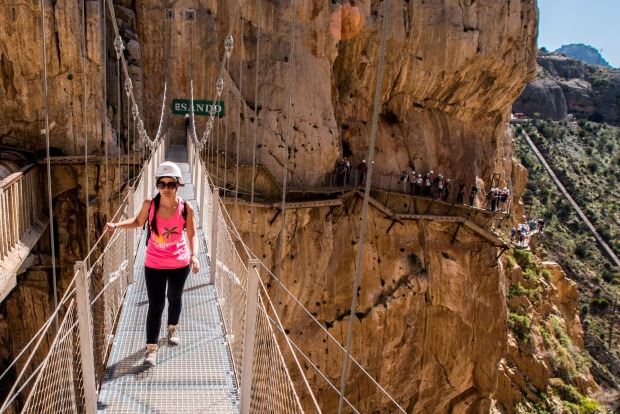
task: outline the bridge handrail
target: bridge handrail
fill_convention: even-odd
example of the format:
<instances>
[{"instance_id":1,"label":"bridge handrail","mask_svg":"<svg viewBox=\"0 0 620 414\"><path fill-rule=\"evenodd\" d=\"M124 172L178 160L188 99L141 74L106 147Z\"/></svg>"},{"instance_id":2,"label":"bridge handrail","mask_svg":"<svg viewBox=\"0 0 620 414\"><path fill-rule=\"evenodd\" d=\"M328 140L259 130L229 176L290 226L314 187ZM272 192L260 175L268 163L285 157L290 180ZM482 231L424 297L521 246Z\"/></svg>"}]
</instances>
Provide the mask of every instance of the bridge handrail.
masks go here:
<instances>
[{"instance_id":1,"label":"bridge handrail","mask_svg":"<svg viewBox=\"0 0 620 414\"><path fill-rule=\"evenodd\" d=\"M39 197L43 177L40 168L35 164L30 164L0 181L0 261L5 260L13 249L18 245L24 234L30 230L35 221L43 216L43 197Z\"/></svg>"},{"instance_id":2,"label":"bridge handrail","mask_svg":"<svg viewBox=\"0 0 620 414\"><path fill-rule=\"evenodd\" d=\"M242 385L242 376L243 364L250 361L243 361L244 329L246 321L246 297L248 285L248 267L240 256L222 213L225 209L219 198L219 188L211 187L212 183L203 160L190 154L190 167L194 176L207 178L200 180L201 184L197 188L196 199L205 201L201 219L202 226L209 252L209 261L217 261L211 264L212 274L229 343L237 383ZM256 316L257 325L254 346L254 356L250 396L252 409L258 412L269 412L275 408L277 412L296 413L303 413L304 409L301 405L296 388L292 381L265 307L265 301L268 297L266 292L259 290L259 304ZM195 155L195 143L188 138L188 152ZM218 239L214 244L213 235ZM321 412L317 405L314 410ZM215 216L217 223L211 222ZM241 389L242 394L249 391ZM211 250L214 245L216 250Z\"/></svg>"},{"instance_id":3,"label":"bridge handrail","mask_svg":"<svg viewBox=\"0 0 620 414\"><path fill-rule=\"evenodd\" d=\"M92 401L88 397L89 380L94 385L93 390L102 383L105 372L105 361L109 352L113 333L124 295L133 272L132 264L139 239L136 234L139 229L113 233L108 243L104 244L108 237L101 235L82 263L92 262L92 266L81 275L76 264L76 271L57 307L49 318L1 376L6 375L12 368L19 372L13 386L0 409L0 413L19 411L23 413L33 413L44 412L52 414L87 410ZM165 152L169 144L169 137L167 133L152 150L134 184L129 190L114 216L118 220L121 214L131 218L143 199L154 186L153 175L156 166L164 160ZM75 304L79 297L79 289L75 288L79 277L83 277L87 282L87 298L90 326L83 325ZM85 329L92 342L86 349L80 339L80 331ZM84 377L84 367L90 364L95 367L94 378ZM27 360L21 361L26 354Z\"/></svg>"},{"instance_id":4,"label":"bridge handrail","mask_svg":"<svg viewBox=\"0 0 620 414\"><path fill-rule=\"evenodd\" d=\"M242 332L245 308L242 295L246 293L248 272L243 260L239 256L239 251L243 252L249 260L257 258L243 242L240 235L222 202L215 202L224 217L219 220L217 251L218 264L217 269L216 286L221 307L227 333L234 339L230 345L238 381L241 382L241 370L242 342L237 339ZM275 338L277 333L290 349L288 356L297 359L293 349L311 366L334 392L339 395L340 391L320 370L314 362L293 342L273 310L268 290L261 280L259 290L259 296L261 300L259 318L265 318L264 323L274 327L270 334ZM354 364L365 377L378 389L382 396L382 400L394 407L397 412L406 412L371 375L367 372L357 360L351 358ZM341 351L344 357L345 349L285 286L281 286L285 292L291 296L293 303L299 306ZM256 388L252 386L252 404L262 401L268 401L271 396L255 395L255 393L271 391L276 381L270 381L267 385L259 382L267 380L253 375L252 380L260 383ZM207 242L207 246L211 246L210 234L211 230L209 222L212 216L212 210L204 212L202 216L203 231ZM235 272L230 271L228 259L222 258L225 243L229 246L229 254L232 253L237 257L239 270ZM241 292L236 305L229 300L230 295L226 290L226 283L237 285ZM207 201L205 206L211 206L215 203L209 187L200 189ZM197 174L208 174L205 164L201 162L194 162L191 166L198 169ZM305 386L300 386L297 392L307 393L312 396L313 402L317 404L309 384L306 381ZM261 261L261 272L266 272L272 283L278 279ZM354 412L359 412L347 398L343 399ZM270 373L278 370L268 364L263 367ZM257 349L255 358L259 359L265 355L260 355L261 350ZM300 376L305 379L305 373L298 367ZM276 338L273 345L281 352ZM280 378L279 385L287 382L285 378ZM188 139L188 147L191 153L192 142ZM315 409L320 412L320 408L316 405ZM259 339L257 334L257 342L264 339ZM231 319L235 317L236 323ZM269 360L273 364L273 358ZM266 411L270 407L264 407ZM220 236L226 234L225 238ZM236 274L237 278L231 276Z\"/></svg>"}]
</instances>

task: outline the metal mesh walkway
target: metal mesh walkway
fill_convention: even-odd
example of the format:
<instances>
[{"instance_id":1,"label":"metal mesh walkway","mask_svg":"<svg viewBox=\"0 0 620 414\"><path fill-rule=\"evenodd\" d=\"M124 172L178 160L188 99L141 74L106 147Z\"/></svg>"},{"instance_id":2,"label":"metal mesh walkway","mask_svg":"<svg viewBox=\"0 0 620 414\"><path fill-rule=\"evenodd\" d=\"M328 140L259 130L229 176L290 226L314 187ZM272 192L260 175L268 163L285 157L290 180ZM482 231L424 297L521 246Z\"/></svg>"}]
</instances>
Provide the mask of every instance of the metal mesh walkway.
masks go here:
<instances>
[{"instance_id":1,"label":"metal mesh walkway","mask_svg":"<svg viewBox=\"0 0 620 414\"><path fill-rule=\"evenodd\" d=\"M98 413L239 413L239 397L231 359L214 287L208 284L209 279L207 259L202 230L199 229L200 257L201 269L197 275L190 273L183 294L183 308L179 325L180 345L174 347L168 346L165 336L167 305L162 318L157 365L147 369L142 363L145 346L145 325L148 303L144 278L145 241L140 242L135 263L136 283L129 287L119 321L98 402ZM180 164L186 185L180 189L179 195L196 206L193 185L187 162L187 149L183 146L171 146L166 159Z\"/></svg>"}]
</instances>

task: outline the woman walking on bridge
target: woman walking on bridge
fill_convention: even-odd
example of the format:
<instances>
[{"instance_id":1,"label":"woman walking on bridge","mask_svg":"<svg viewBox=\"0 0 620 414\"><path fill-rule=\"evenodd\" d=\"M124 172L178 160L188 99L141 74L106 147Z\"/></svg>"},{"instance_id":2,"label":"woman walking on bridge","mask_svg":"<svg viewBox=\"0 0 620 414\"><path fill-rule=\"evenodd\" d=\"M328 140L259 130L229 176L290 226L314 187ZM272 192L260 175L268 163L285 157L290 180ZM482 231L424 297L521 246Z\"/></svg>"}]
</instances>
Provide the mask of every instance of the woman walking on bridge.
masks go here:
<instances>
[{"instance_id":1,"label":"woman walking on bridge","mask_svg":"<svg viewBox=\"0 0 620 414\"><path fill-rule=\"evenodd\" d=\"M159 193L152 199L145 200L137 217L114 223L110 222L105 225L104 232L113 231L117 229L132 229L140 227L148 220L147 246L145 261L145 277L148 299L148 308L146 324L146 349L144 365L156 366L156 360L161 320L165 305L166 291L168 299L168 345L176 345L180 342L177 329L182 306L182 295L185 283L190 271L197 273L200 266L197 253L199 246L193 207L176 194L183 181L181 171L177 164L167 161L158 166L155 177ZM182 230L186 229L187 241Z\"/></svg>"}]
</instances>

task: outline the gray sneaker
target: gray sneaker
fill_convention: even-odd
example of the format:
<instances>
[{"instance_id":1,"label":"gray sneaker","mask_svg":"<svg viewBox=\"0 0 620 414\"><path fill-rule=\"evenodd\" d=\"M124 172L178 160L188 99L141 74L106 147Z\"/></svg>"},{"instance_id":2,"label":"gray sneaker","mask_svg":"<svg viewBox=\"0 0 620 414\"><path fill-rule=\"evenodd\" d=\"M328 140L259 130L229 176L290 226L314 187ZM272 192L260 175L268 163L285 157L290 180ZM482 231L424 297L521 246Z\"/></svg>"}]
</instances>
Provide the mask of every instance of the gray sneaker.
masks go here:
<instances>
[{"instance_id":1,"label":"gray sneaker","mask_svg":"<svg viewBox=\"0 0 620 414\"><path fill-rule=\"evenodd\" d=\"M177 330L178 325L168 325L168 341L169 345L174 346L178 345L180 343L180 339L178 335L178 328Z\"/></svg>"},{"instance_id":2,"label":"gray sneaker","mask_svg":"<svg viewBox=\"0 0 620 414\"><path fill-rule=\"evenodd\" d=\"M143 364L146 365L154 366L156 365L157 355L158 345L156 344L148 344L147 343L146 348L145 356Z\"/></svg>"}]
</instances>

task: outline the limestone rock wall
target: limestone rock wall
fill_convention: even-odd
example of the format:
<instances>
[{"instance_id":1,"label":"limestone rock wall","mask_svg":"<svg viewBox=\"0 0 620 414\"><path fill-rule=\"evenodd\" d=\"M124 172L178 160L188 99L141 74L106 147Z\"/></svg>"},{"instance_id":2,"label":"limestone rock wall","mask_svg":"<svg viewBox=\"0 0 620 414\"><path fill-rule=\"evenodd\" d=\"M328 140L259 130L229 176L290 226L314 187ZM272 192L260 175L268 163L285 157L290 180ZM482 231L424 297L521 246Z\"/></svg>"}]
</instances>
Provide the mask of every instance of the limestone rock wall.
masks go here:
<instances>
[{"instance_id":1,"label":"limestone rock wall","mask_svg":"<svg viewBox=\"0 0 620 414\"><path fill-rule=\"evenodd\" d=\"M226 86L221 99L226 101L229 115L243 112L240 130L236 119L222 120L214 135L215 146L222 150L235 148L239 136L242 161L251 161L255 125L257 129L257 158L281 181L284 161L289 156L288 175L293 184L315 185L331 170L338 156L347 155L354 165L368 157L383 8L380 1L297 2L295 52L291 56L292 2L263 2L260 17L255 3L246 3L243 13L243 43L240 24L234 26L235 49L229 63L222 64L223 46L234 11L234 1L186 1L174 3L176 15L173 19L171 85L173 97L190 97L190 62L194 84L194 99L216 99L215 82L222 67ZM424 172L431 169L453 178L462 178L471 183L477 175L487 183L492 173L511 176L504 166L501 149L505 123L511 105L535 72L537 9L534 0L503 2L446 1L441 3L417 0L392 3L380 103L375 168L381 174L400 173L403 169L413 167ZM168 26L153 24L164 22L165 5L138 0L136 5L143 56L144 80L148 93L145 104L152 121L158 117L165 75L164 57ZM288 70L292 63L294 72L291 94L291 114L288 105ZM183 9L196 9L196 20L188 21L183 14ZM205 129L206 117L196 117L199 137ZM171 125L181 125L181 117L172 118ZM260 25L260 46L256 47ZM193 44L191 56L186 49Z\"/></svg>"},{"instance_id":2,"label":"limestone rock wall","mask_svg":"<svg viewBox=\"0 0 620 414\"><path fill-rule=\"evenodd\" d=\"M109 12L106 7L106 28L102 27L104 1L98 0L85 1L85 24L82 30L82 9L74 2L60 0L46 3L44 15L48 109L50 130L50 146L57 148L63 155L83 155L87 144L89 154L96 153L102 154L106 140L109 154L117 154L119 150L118 135L118 117L122 115L120 151L127 152L127 104L124 89L121 93L122 104L118 105L118 73L113 43L113 30ZM0 35L0 138L5 144L44 152L46 145L42 132L45 128L45 100L41 11L39 3L15 2L3 2L0 25L3 29ZM129 69L139 103L142 99L141 82L141 54L135 27L135 13L127 7L120 5L115 7L118 25L126 45L126 56L130 62ZM104 91L107 91L108 105L104 106ZM86 55L83 60L82 45L85 40ZM123 75L119 88L125 88ZM104 32L106 49L103 53ZM86 131L84 127L84 113L86 117ZM106 69L106 80L104 84L104 69Z\"/></svg>"},{"instance_id":3,"label":"limestone rock wall","mask_svg":"<svg viewBox=\"0 0 620 414\"><path fill-rule=\"evenodd\" d=\"M280 181L286 173L292 184L316 185L331 171L337 158L347 154L354 165L368 156L382 19L390 19L380 102L374 168L381 174L397 174L404 169L429 170L472 183L477 175L482 192L494 172L502 175L500 185L513 183L516 197L524 187L524 170L512 161L510 139L505 127L511 104L535 72L536 0L493 2L463 0L391 2L390 14L384 17L382 0L297 2L295 47L292 54L292 1L263 1L260 13L256 2L246 1L239 15L233 14L236 3L228 0L185 0L162 2L124 0L116 2L117 22L127 46L125 54L149 135L154 136L159 123L166 73L167 40L170 33L169 98L190 98L190 67L194 99L216 99L215 80L223 77L227 117L217 121L209 144L231 154L239 145L241 162L252 162L252 153ZM411 413L487 411L498 380L496 365L505 351L505 296L495 249L464 228L452 244L455 225L411 221L392 226L378 212L370 212L352 352ZM126 103L117 104L118 77L108 22L105 53L101 46L101 1L87 1L87 69L82 69L80 9L65 0L47 3L45 22L52 145L71 155L83 154L85 141L90 151L100 153L106 139L111 153L125 151L127 123L122 124L123 149L118 149L115 136L119 115L126 115ZM339 340L345 336L360 221L360 200L331 213L325 208L288 212L283 280ZM32 149L44 148L41 139L43 98L39 11L36 6L17 2L0 15L0 138L27 142ZM285 321L300 331L295 334L329 371L330 378L339 379L341 365L334 349L322 348L322 336L291 310ZM256 218L256 254L274 265L279 220L270 225L271 211ZM58 205L58 218L85 214L78 179L68 178L69 186L58 194L73 195L73 214L64 202ZM72 232L84 227L69 219L62 236L68 263L83 257L83 250L73 249ZM235 47L230 62L222 62L224 40L234 22ZM182 115L165 117L177 142L182 142L184 128ZM351 389L351 399L360 400L372 387L363 383ZM381 409L381 399L364 398L363 413ZM86 73L87 131L83 131L83 101L82 73ZM106 69L108 107L103 107L103 68ZM195 118L199 136L204 132L206 117ZM323 396L327 412L332 411L334 400ZM247 216L238 222L247 238ZM195 20L186 19L186 9L196 10ZM289 107L289 67L293 70ZM174 9L174 17L168 20L166 8ZM290 299L283 298L283 306L293 308ZM93 180L115 180L95 174ZM354 371L351 382L362 378ZM316 379L315 387L326 390Z\"/></svg>"},{"instance_id":4,"label":"limestone rock wall","mask_svg":"<svg viewBox=\"0 0 620 414\"><path fill-rule=\"evenodd\" d=\"M392 227L382 212L369 208L351 353L409 413L486 412L497 383L497 365L505 349L506 327L505 291L500 276L501 268L496 259L498 250L469 230L461 228L454 243L450 243L458 224L420 221L405 221ZM329 207L287 210L281 280L337 340L346 344L356 259L359 244L362 198L352 197L346 204L330 212ZM342 368L342 354L294 303L288 295L280 290L280 305L284 325L290 328L292 338L335 383L339 384ZM256 253L276 275L278 259L278 234L281 224L281 216L269 225L275 210L258 209L255 213L254 237ZM390 406L356 368L351 370L347 399L363 401L359 412L380 412ZM306 371L325 412L336 412L338 402L329 388L312 369ZM247 243L249 213L240 207L240 230ZM275 299L277 285L274 279L263 273L263 277Z\"/></svg>"},{"instance_id":5,"label":"limestone rock wall","mask_svg":"<svg viewBox=\"0 0 620 414\"><path fill-rule=\"evenodd\" d=\"M509 261L505 271L510 330L507 337L507 352L498 365L498 386L494 398L497 402L496 407L498 413L539 412L541 407L553 412L569 412L562 389L567 384L574 387L584 396L589 396L598 391L599 387L593 379L588 366L580 356L583 351L584 337L578 310L578 292L576 283L568 279L559 265L553 262L536 262L525 269ZM543 277L538 278L534 275L539 271Z\"/></svg>"},{"instance_id":6,"label":"limestone rock wall","mask_svg":"<svg viewBox=\"0 0 620 414\"><path fill-rule=\"evenodd\" d=\"M529 84L514 103L513 112L522 112L531 117L537 113L543 119L563 120L569 113L578 118L587 118L597 122L606 122L616 125L620 124L620 115L618 111L618 92L620 88L620 71L616 69L590 64L559 54L547 52L541 49L538 54L537 61L539 65L536 78Z\"/></svg>"}]
</instances>

